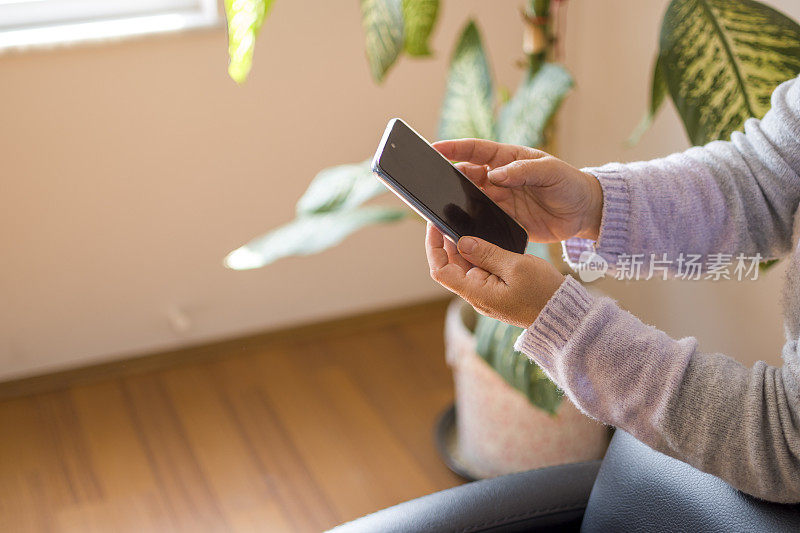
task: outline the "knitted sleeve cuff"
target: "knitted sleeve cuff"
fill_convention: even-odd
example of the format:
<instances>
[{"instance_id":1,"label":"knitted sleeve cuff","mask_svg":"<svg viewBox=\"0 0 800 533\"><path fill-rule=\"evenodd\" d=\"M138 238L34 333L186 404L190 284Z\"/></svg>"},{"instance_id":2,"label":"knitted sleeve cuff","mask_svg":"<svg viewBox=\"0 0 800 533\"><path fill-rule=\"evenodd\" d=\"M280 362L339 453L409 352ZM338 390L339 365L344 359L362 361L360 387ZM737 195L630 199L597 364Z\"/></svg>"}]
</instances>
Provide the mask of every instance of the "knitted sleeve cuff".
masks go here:
<instances>
[{"instance_id":1,"label":"knitted sleeve cuff","mask_svg":"<svg viewBox=\"0 0 800 533\"><path fill-rule=\"evenodd\" d=\"M598 178L603 192L603 204L599 237L596 242L588 239L572 238L562 242L565 262L573 269L577 269L586 257L582 261L581 255L587 252L599 254L608 264L613 269L616 265L619 255L628 253L628 225L630 214L630 196L628 184L619 164L612 164L597 168L582 169Z\"/></svg>"},{"instance_id":2,"label":"knitted sleeve cuff","mask_svg":"<svg viewBox=\"0 0 800 533\"><path fill-rule=\"evenodd\" d=\"M570 276L566 276L564 281L545 306L532 325L519 336L514 346L516 350L524 353L542 367L550 376L554 378L559 351L562 351L568 340L586 315L590 308L594 298L580 283Z\"/></svg>"}]
</instances>

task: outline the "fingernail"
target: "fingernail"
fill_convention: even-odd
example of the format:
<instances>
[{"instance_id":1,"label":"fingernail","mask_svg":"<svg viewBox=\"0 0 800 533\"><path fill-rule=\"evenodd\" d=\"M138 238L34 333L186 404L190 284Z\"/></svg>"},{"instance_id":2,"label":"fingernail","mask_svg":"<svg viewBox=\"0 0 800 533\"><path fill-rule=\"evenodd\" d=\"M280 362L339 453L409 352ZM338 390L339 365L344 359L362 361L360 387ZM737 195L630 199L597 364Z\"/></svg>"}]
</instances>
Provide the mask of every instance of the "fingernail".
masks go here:
<instances>
[{"instance_id":1,"label":"fingernail","mask_svg":"<svg viewBox=\"0 0 800 533\"><path fill-rule=\"evenodd\" d=\"M468 254L472 252L476 246L477 242L474 238L468 237L464 237L459 240L458 247L461 251Z\"/></svg>"},{"instance_id":2,"label":"fingernail","mask_svg":"<svg viewBox=\"0 0 800 533\"><path fill-rule=\"evenodd\" d=\"M497 183L501 183L505 181L508 176L506 168L503 167L489 171L487 175L492 182Z\"/></svg>"}]
</instances>

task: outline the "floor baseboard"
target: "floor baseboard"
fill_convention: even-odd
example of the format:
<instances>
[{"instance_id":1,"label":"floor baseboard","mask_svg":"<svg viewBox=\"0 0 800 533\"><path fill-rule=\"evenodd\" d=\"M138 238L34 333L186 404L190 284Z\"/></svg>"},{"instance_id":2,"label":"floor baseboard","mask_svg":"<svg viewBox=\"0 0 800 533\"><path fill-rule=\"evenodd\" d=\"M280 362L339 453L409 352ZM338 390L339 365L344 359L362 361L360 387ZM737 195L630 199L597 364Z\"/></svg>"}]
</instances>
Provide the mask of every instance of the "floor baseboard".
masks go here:
<instances>
[{"instance_id":1,"label":"floor baseboard","mask_svg":"<svg viewBox=\"0 0 800 533\"><path fill-rule=\"evenodd\" d=\"M312 339L327 336L348 335L363 329L377 328L394 323L403 322L423 314L443 313L450 299L438 299L397 307L347 316L319 322L275 330L162 352L145 354L117 360L0 382L0 401L13 398L52 391L103 380L155 371L191 362L206 361L225 357L243 346L267 345L301 337Z\"/></svg>"}]
</instances>

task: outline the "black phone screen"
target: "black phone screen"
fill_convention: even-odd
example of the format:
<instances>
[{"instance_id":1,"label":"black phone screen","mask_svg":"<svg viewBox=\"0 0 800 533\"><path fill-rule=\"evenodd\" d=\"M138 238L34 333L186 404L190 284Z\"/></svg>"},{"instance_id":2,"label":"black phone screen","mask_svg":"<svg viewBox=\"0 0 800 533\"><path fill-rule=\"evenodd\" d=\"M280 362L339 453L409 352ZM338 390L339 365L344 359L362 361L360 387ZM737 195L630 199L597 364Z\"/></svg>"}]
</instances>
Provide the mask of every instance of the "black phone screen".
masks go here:
<instances>
[{"instance_id":1,"label":"black phone screen","mask_svg":"<svg viewBox=\"0 0 800 533\"><path fill-rule=\"evenodd\" d=\"M459 238L463 236L476 236L516 253L524 252L528 239L525 230L457 169L445 159L421 137L400 120L395 120L378 161L381 171L403 188L406 192L429 210Z\"/></svg>"}]
</instances>

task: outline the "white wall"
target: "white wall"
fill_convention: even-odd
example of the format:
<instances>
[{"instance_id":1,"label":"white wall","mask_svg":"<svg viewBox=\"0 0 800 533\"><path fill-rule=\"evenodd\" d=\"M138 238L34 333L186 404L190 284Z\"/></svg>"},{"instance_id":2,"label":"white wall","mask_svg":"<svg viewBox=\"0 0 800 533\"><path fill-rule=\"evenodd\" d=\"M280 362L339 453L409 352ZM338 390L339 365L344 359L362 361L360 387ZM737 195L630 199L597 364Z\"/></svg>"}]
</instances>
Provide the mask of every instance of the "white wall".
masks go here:
<instances>
[{"instance_id":1,"label":"white wall","mask_svg":"<svg viewBox=\"0 0 800 533\"><path fill-rule=\"evenodd\" d=\"M253 74L246 86L238 87L226 76L227 46L224 29L97 46L0 56L0 160L0 379L101 360L422 300L444 294L429 278L422 248L423 225L410 220L396 227L367 229L336 249L311 258L289 259L259 271L233 272L221 266L224 255L248 239L293 217L294 204L316 171L333 164L360 161L372 155L388 117L404 116L427 135L434 137L449 55L457 34L470 13L478 17L488 38L497 73L506 85L516 85L521 33L516 2L504 2L503 9L483 0L446 2L434 42L435 61L401 60L381 88L372 83L365 58L358 1L279 0L260 35ZM191 328L182 334L172 330L167 315L177 307L190 318Z\"/></svg>"},{"instance_id":2,"label":"white wall","mask_svg":"<svg viewBox=\"0 0 800 533\"><path fill-rule=\"evenodd\" d=\"M389 116L402 115L433 138L448 59L457 32L470 13L479 18L500 84L516 87L520 49L519 1L446 0L434 43L435 61L402 60L382 87L372 85L365 62L357 2L279 0L260 37L251 81L239 88L226 77L226 37L223 29L104 45L0 56L0 153L3 163L0 190L0 379L15 377L415 301L443 294L428 277L422 251L422 225L410 220L395 227L366 229L338 248L310 258L289 259L258 271L238 273L222 268L221 257L247 239L292 217L294 203L316 171L328 165L367 158ZM645 107L650 62L665 2L572 0L569 7L567 61L579 82L562 115L559 147L561 156L577 165L652 157L687 145L673 110L666 110L638 147L626 150L621 144ZM750 357L743 347L780 344L775 278L755 287L640 284L604 286L637 313L674 334L698 334L704 347ZM177 308L189 318L190 329L176 333L168 317ZM800 19L800 5L783 0L772 3Z\"/></svg>"}]
</instances>

